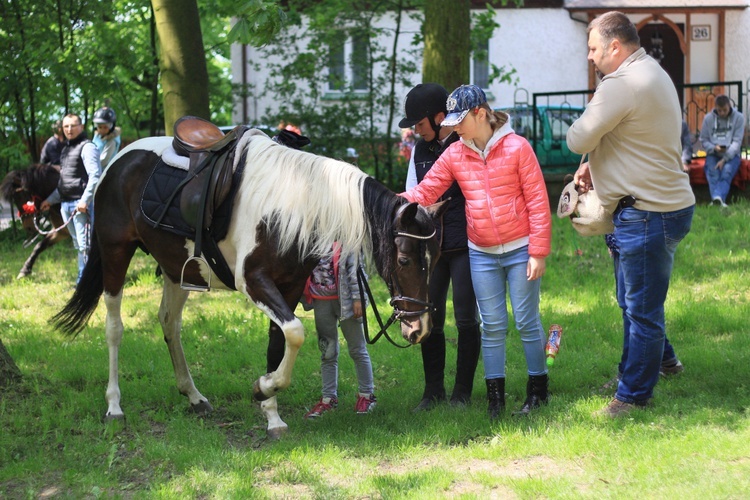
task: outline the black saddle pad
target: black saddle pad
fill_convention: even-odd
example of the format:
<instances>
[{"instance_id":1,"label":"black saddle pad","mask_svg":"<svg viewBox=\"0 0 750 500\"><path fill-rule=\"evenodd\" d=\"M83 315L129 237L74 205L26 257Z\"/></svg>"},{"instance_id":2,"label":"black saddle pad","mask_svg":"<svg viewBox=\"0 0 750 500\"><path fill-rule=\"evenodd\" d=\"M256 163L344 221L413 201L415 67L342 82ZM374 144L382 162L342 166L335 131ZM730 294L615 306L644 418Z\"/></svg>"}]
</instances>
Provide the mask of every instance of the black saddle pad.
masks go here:
<instances>
[{"instance_id":1,"label":"black saddle pad","mask_svg":"<svg viewBox=\"0 0 750 500\"><path fill-rule=\"evenodd\" d=\"M186 177L188 172L168 165L161 158L154 167L144 188L141 201L141 210L145 218L156 227L191 239L195 239L195 229L191 227L183 220L180 209L180 193L173 197L170 205L166 206L166 201L170 198L175 190Z\"/></svg>"},{"instance_id":2,"label":"black saddle pad","mask_svg":"<svg viewBox=\"0 0 750 500\"><path fill-rule=\"evenodd\" d=\"M155 227L195 240L196 229L183 220L180 208L180 192L171 197L175 190L186 177L188 172L184 170L170 166L160 159L154 167L144 188L141 200L141 210L145 218ZM235 197L244 168L246 152L243 152L238 167L233 175L232 182L232 187L225 201L215 209L210 228L203 228L215 243L221 241L226 237L231 219ZM170 205L165 204L172 197Z\"/></svg>"}]
</instances>

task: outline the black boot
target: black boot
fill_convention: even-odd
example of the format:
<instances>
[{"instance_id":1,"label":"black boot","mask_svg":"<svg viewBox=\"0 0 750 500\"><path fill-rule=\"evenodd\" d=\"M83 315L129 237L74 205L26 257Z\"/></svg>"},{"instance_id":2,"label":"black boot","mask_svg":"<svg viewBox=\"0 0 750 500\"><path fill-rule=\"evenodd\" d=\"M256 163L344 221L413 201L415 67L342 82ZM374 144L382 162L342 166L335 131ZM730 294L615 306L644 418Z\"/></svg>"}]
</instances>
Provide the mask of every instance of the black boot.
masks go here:
<instances>
[{"instance_id":1,"label":"black boot","mask_svg":"<svg viewBox=\"0 0 750 500\"><path fill-rule=\"evenodd\" d=\"M413 411L417 412L429 410L433 408L438 404L446 400L446 393L444 385L445 357L445 336L442 329L433 328L430 335L421 345L421 352L423 363L425 382L425 387L422 398Z\"/></svg>"},{"instance_id":2,"label":"black boot","mask_svg":"<svg viewBox=\"0 0 750 500\"><path fill-rule=\"evenodd\" d=\"M494 379L486 379L488 406L488 413L490 420L494 420L498 418L505 407L505 378L496 378Z\"/></svg>"},{"instance_id":3,"label":"black boot","mask_svg":"<svg viewBox=\"0 0 750 500\"><path fill-rule=\"evenodd\" d=\"M469 403L473 388L474 377L478 362L480 350L481 333L478 324L470 327L458 327L458 341L455 384L453 390L450 400L451 405L458 406L463 406Z\"/></svg>"},{"instance_id":4,"label":"black boot","mask_svg":"<svg viewBox=\"0 0 750 500\"><path fill-rule=\"evenodd\" d=\"M427 411L431 410L440 403L446 400L446 394L443 388L441 393L440 389L431 389L430 387L426 387L422 398L418 404L413 410L414 412Z\"/></svg>"},{"instance_id":5,"label":"black boot","mask_svg":"<svg viewBox=\"0 0 750 500\"><path fill-rule=\"evenodd\" d=\"M517 411L513 413L513 415L520 416L526 416L533 410L547 403L549 395L548 392L548 374L534 376L530 375L527 384L527 397L522 407Z\"/></svg>"}]
</instances>

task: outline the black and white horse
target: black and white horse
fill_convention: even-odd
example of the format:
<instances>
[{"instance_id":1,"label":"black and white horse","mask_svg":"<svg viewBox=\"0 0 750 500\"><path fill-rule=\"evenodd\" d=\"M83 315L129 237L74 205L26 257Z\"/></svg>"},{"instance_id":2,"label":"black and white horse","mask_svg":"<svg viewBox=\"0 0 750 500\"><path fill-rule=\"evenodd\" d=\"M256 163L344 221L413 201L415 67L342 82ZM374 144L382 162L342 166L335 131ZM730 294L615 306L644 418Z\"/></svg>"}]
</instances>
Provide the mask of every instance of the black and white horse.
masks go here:
<instances>
[{"instance_id":1,"label":"black and white horse","mask_svg":"<svg viewBox=\"0 0 750 500\"><path fill-rule=\"evenodd\" d=\"M267 372L255 382L253 392L268 420L268 436L277 437L288 428L277 413L276 394L289 385L297 353L304 340L303 323L293 314L306 280L322 255L329 251L332 242L338 241L345 252L364 252L371 255L377 270L388 286L404 339L417 344L430 333L428 278L440 251L433 222L436 210L425 209L398 196L350 164L281 146L254 129L244 135L236 153L242 170L226 236L217 244L234 277L233 285L270 318ZM66 306L52 319L55 325L70 336L80 332L95 309L102 293L107 310L105 327L110 363L106 419L123 418L118 379L118 350L124 330L120 310L127 268L137 248L142 248L156 260L164 276L162 299L158 317L168 346L180 392L188 397L193 409L200 412L212 409L207 399L195 387L184 356L180 336L183 307L189 294L180 283L214 284L215 288L226 288L203 260L193 260L184 265L194 251L194 239L156 228L141 208L144 188L162 157L173 151L171 137L141 139L121 151L104 173L95 195L96 214L89 258L80 283Z\"/></svg>"}]
</instances>

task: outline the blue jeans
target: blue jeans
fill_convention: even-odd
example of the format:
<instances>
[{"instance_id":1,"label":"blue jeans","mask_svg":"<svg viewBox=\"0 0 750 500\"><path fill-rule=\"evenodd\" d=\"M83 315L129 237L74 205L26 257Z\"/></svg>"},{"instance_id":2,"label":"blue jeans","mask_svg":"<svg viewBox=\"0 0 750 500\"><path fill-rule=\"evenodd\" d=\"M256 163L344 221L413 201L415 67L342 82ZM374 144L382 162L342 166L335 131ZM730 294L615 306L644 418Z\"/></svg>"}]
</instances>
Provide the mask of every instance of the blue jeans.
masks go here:
<instances>
[{"instance_id":1,"label":"blue jeans","mask_svg":"<svg viewBox=\"0 0 750 500\"><path fill-rule=\"evenodd\" d=\"M726 162L721 170L714 168L721 158L711 153L705 157L704 171L708 182L711 199L718 197L725 203L730 190L732 181L738 170L740 165L740 156L736 155L733 159Z\"/></svg>"},{"instance_id":2,"label":"blue jeans","mask_svg":"<svg viewBox=\"0 0 750 500\"><path fill-rule=\"evenodd\" d=\"M621 273L626 308L625 315L630 324L627 334L627 358L624 363L622 376L615 397L622 402L638 404L644 404L652 397L654 388L658 380L665 342L665 320L664 307L677 246L690 230L694 205L677 211L661 213L644 211L631 207L616 211L613 220L620 253L619 268Z\"/></svg>"},{"instance_id":3,"label":"blue jeans","mask_svg":"<svg viewBox=\"0 0 750 500\"><path fill-rule=\"evenodd\" d=\"M78 274L76 283L80 280L87 258L90 245L90 234L91 224L89 224L90 218L93 220L93 204L89 204L88 209L90 213L84 213L76 212L74 218L67 227L70 233L74 246L78 251ZM60 210L63 221L67 222L70 217L75 211L80 200L75 200L71 201L62 201Z\"/></svg>"},{"instance_id":4,"label":"blue jeans","mask_svg":"<svg viewBox=\"0 0 750 500\"><path fill-rule=\"evenodd\" d=\"M492 254L470 249L469 253L472 281L482 321L482 352L486 380L505 377L506 348L505 344L508 328L508 314L506 300L506 289L509 295L516 326L523 344L529 375L543 375L547 373L544 348L545 344L545 333L541 322L539 308L541 279L527 281L528 246L503 254Z\"/></svg>"},{"instance_id":5,"label":"blue jeans","mask_svg":"<svg viewBox=\"0 0 750 500\"><path fill-rule=\"evenodd\" d=\"M615 277L616 291L618 304L622 310L623 322L623 348L621 360L618 366L618 372L621 377L628 356L630 323L626 312L627 308L625 300L625 290L623 284L623 280L622 273L619 267L619 252L613 252L614 273ZM677 357L674 349L669 340L665 335L664 349L661 364L677 362Z\"/></svg>"}]
</instances>

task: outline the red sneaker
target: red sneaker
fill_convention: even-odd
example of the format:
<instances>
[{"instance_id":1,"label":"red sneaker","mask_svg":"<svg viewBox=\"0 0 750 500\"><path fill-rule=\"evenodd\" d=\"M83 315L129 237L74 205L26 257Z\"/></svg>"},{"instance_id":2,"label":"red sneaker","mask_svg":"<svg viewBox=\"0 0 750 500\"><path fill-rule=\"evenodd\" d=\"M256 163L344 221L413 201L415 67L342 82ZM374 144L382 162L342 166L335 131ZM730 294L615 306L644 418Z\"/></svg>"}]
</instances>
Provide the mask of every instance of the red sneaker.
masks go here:
<instances>
[{"instance_id":1,"label":"red sneaker","mask_svg":"<svg viewBox=\"0 0 750 500\"><path fill-rule=\"evenodd\" d=\"M324 413L332 410L337 407L338 403L337 398L332 398L329 403L324 402L322 398L309 412L305 414L304 418L308 419L321 417L320 416Z\"/></svg>"},{"instance_id":2,"label":"red sneaker","mask_svg":"<svg viewBox=\"0 0 750 500\"><path fill-rule=\"evenodd\" d=\"M368 397L360 395L357 400L355 407L356 414L364 414L368 413L373 410L376 405L376 398L374 394L372 394Z\"/></svg>"}]
</instances>

